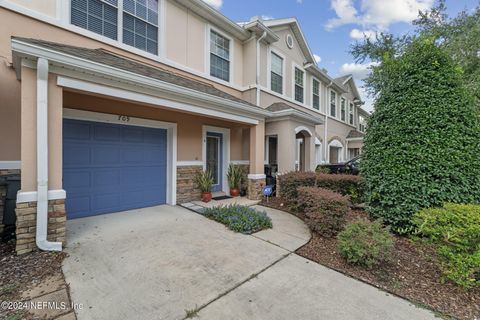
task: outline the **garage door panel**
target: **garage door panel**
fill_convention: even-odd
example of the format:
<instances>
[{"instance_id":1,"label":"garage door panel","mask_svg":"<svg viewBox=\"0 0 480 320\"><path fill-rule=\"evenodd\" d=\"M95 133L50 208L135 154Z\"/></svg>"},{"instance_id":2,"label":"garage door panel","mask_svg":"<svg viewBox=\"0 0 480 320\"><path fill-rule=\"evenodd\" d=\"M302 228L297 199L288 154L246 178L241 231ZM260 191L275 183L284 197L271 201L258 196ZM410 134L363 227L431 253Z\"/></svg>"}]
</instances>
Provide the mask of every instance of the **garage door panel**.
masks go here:
<instances>
[{"instance_id":1,"label":"garage door panel","mask_svg":"<svg viewBox=\"0 0 480 320\"><path fill-rule=\"evenodd\" d=\"M97 189L105 188L116 187L120 186L120 176L121 174L119 169L102 169L98 170L94 170L93 178L94 180L93 187Z\"/></svg>"},{"instance_id":2,"label":"garage door panel","mask_svg":"<svg viewBox=\"0 0 480 320\"><path fill-rule=\"evenodd\" d=\"M64 188L67 193L67 218L74 218L126 210L166 203L166 165L167 137L166 130L149 128L64 119ZM85 139L92 134L91 139Z\"/></svg>"},{"instance_id":3,"label":"garage door panel","mask_svg":"<svg viewBox=\"0 0 480 320\"><path fill-rule=\"evenodd\" d=\"M130 128L125 128L123 131L123 141L126 142L139 143L143 143L144 141L144 130L138 128L132 127Z\"/></svg>"},{"instance_id":4,"label":"garage door panel","mask_svg":"<svg viewBox=\"0 0 480 320\"><path fill-rule=\"evenodd\" d=\"M87 123L73 122L64 123L63 137L67 139L80 140L90 140L91 134L91 125Z\"/></svg>"},{"instance_id":5,"label":"garage door panel","mask_svg":"<svg viewBox=\"0 0 480 320\"><path fill-rule=\"evenodd\" d=\"M98 141L117 141L117 142L121 141L122 130L121 127L111 126L113 125L101 124L91 124L94 128L94 139Z\"/></svg>"},{"instance_id":6,"label":"garage door panel","mask_svg":"<svg viewBox=\"0 0 480 320\"><path fill-rule=\"evenodd\" d=\"M81 196L69 195L68 198L68 206L70 207L70 211L68 213L68 218L78 218L87 215L91 212L91 207L90 198L87 194L87 196Z\"/></svg>"},{"instance_id":7,"label":"garage door panel","mask_svg":"<svg viewBox=\"0 0 480 320\"><path fill-rule=\"evenodd\" d=\"M162 145L162 146L166 144L166 131L159 131L154 129L150 129L145 131L144 135L145 143L157 145Z\"/></svg>"},{"instance_id":8,"label":"garage door panel","mask_svg":"<svg viewBox=\"0 0 480 320\"><path fill-rule=\"evenodd\" d=\"M106 145L102 144L92 148L92 164L95 166L103 166L110 165L108 166L116 165L120 165L121 161L120 157L121 153L120 147L118 146Z\"/></svg>"},{"instance_id":9,"label":"garage door panel","mask_svg":"<svg viewBox=\"0 0 480 320\"><path fill-rule=\"evenodd\" d=\"M90 188L91 186L91 173L90 171L80 170L64 170L63 177L63 184L69 186L71 190L80 188L84 189L85 188Z\"/></svg>"},{"instance_id":10,"label":"garage door panel","mask_svg":"<svg viewBox=\"0 0 480 320\"><path fill-rule=\"evenodd\" d=\"M122 148L121 153L122 151L122 157L123 161L130 164L143 163L145 162L145 153L147 152L143 146L130 145Z\"/></svg>"},{"instance_id":11,"label":"garage door panel","mask_svg":"<svg viewBox=\"0 0 480 320\"><path fill-rule=\"evenodd\" d=\"M63 154L63 162L65 168L82 166L86 166L90 165L91 161L91 149L88 145L78 144L73 143L66 147L64 147Z\"/></svg>"}]
</instances>

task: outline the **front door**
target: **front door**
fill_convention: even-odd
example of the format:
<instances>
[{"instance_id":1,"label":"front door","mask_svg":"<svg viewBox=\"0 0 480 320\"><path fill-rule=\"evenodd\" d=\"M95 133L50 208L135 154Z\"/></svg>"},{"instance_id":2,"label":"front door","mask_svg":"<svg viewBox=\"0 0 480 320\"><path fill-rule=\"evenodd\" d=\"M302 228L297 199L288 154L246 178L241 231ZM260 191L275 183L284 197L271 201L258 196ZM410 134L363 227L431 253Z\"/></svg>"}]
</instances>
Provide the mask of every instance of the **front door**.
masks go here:
<instances>
[{"instance_id":1,"label":"front door","mask_svg":"<svg viewBox=\"0 0 480 320\"><path fill-rule=\"evenodd\" d=\"M213 192L217 192L222 191L223 177L223 164L222 166L223 158L222 154L223 152L222 144L223 146L223 135L219 133L207 132L206 143L206 169L211 172L214 182L212 189Z\"/></svg>"}]
</instances>

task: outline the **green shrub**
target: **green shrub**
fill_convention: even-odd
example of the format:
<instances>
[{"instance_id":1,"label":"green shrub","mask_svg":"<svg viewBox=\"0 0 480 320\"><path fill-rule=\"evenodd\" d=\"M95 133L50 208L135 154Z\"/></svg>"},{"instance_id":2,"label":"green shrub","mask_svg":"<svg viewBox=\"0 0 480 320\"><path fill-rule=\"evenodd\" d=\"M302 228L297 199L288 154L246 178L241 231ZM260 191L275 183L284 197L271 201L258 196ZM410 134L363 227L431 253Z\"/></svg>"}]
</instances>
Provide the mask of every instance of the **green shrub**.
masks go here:
<instances>
[{"instance_id":1,"label":"green shrub","mask_svg":"<svg viewBox=\"0 0 480 320\"><path fill-rule=\"evenodd\" d=\"M394 239L388 230L388 228L383 227L381 220L379 220L372 222L365 220L360 220L346 226L345 230L338 234L337 238L338 242L338 248L341 255L346 259L348 263L370 267L383 261L388 260L394 247Z\"/></svg>"},{"instance_id":2,"label":"green shrub","mask_svg":"<svg viewBox=\"0 0 480 320\"><path fill-rule=\"evenodd\" d=\"M318 187L332 190L346 196L349 196L353 203L359 203L363 201L364 195L363 179L359 176L340 174L331 174L308 172L291 172L286 174L281 175L277 178L280 185L280 191L279 195L285 199L288 203L291 210L298 211L302 210L298 206L298 193L297 189L300 187Z\"/></svg>"},{"instance_id":3,"label":"green shrub","mask_svg":"<svg viewBox=\"0 0 480 320\"><path fill-rule=\"evenodd\" d=\"M350 210L348 197L343 196L340 194L327 189L315 187L300 187L298 190L298 206L303 209L306 217L306 223L312 231L316 232L323 236L332 237L342 230L346 222L346 216Z\"/></svg>"},{"instance_id":4,"label":"green shrub","mask_svg":"<svg viewBox=\"0 0 480 320\"><path fill-rule=\"evenodd\" d=\"M434 208L424 209L415 214L412 219L414 226L417 228L416 233L433 243L439 246L438 250L440 255L444 260L444 275L456 283L465 287L474 287L480 285L480 205L469 205L453 204L449 203L440 208Z\"/></svg>"},{"instance_id":5,"label":"green shrub","mask_svg":"<svg viewBox=\"0 0 480 320\"><path fill-rule=\"evenodd\" d=\"M249 207L237 205L230 205L227 206L208 208L203 212L203 215L209 218L225 225L230 229L236 232L247 234L251 234L264 229L272 228L272 224L271 219L267 216L266 212L261 212Z\"/></svg>"},{"instance_id":6,"label":"green shrub","mask_svg":"<svg viewBox=\"0 0 480 320\"><path fill-rule=\"evenodd\" d=\"M465 89L461 76L462 70L452 62L448 55L431 41L423 39L410 44L403 55L392 57L386 56L377 74L381 88L375 104L375 112L369 117L362 157L361 170L365 183L367 199L367 209L373 218L381 218L396 231L411 226L411 216L422 208L437 207L446 202L463 203L478 203L480 199L480 127L479 120L471 94Z\"/></svg>"},{"instance_id":7,"label":"green shrub","mask_svg":"<svg viewBox=\"0 0 480 320\"><path fill-rule=\"evenodd\" d=\"M339 193L345 196L349 196L353 203L362 203L364 194L362 177L358 176L345 174L330 174L318 173L316 176L316 181L315 185L318 187L329 189Z\"/></svg>"},{"instance_id":8,"label":"green shrub","mask_svg":"<svg viewBox=\"0 0 480 320\"><path fill-rule=\"evenodd\" d=\"M279 194L282 197L286 200L289 208L295 211L299 211L297 200L298 200L298 193L297 189L300 187L311 187L315 186L316 176L314 172L290 172L285 174L279 175L277 178L278 184L280 185Z\"/></svg>"}]
</instances>

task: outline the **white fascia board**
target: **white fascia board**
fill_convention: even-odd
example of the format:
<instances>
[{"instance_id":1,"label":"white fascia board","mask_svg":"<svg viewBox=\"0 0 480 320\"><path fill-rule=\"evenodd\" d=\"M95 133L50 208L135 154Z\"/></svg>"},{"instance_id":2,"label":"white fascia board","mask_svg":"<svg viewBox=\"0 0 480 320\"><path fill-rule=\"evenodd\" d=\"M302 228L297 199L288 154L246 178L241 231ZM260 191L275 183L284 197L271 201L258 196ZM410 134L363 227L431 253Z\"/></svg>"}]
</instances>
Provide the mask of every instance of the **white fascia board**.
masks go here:
<instances>
[{"instance_id":1,"label":"white fascia board","mask_svg":"<svg viewBox=\"0 0 480 320\"><path fill-rule=\"evenodd\" d=\"M187 96L193 99L215 104L224 107L229 107L233 110L237 111L241 111L261 119L271 114L268 111L245 104L203 93L190 89L137 74L136 73L94 62L74 56L62 53L39 46L23 42L14 38L12 41L12 50L19 53L32 57L40 57L56 63L67 65L80 70L85 70L93 74L101 74L125 81L130 81L140 86L144 86L165 92L178 94L183 96Z\"/></svg>"},{"instance_id":2,"label":"white fascia board","mask_svg":"<svg viewBox=\"0 0 480 320\"><path fill-rule=\"evenodd\" d=\"M299 119L305 121L310 124L313 123L317 125L321 125L325 122L323 121L318 118L314 118L314 117L292 109L288 109L286 110L278 111L273 113L273 116L269 117L270 118L266 121L268 122L268 120L273 120L277 118L282 118L291 117Z\"/></svg>"},{"instance_id":3,"label":"white fascia board","mask_svg":"<svg viewBox=\"0 0 480 320\"><path fill-rule=\"evenodd\" d=\"M126 100L140 102L176 110L183 112L189 112L234 121L256 125L260 122L254 119L229 113L205 108L187 104L145 94L112 87L75 79L59 76L57 79L57 85L63 87L102 95L107 96L114 97Z\"/></svg>"}]
</instances>

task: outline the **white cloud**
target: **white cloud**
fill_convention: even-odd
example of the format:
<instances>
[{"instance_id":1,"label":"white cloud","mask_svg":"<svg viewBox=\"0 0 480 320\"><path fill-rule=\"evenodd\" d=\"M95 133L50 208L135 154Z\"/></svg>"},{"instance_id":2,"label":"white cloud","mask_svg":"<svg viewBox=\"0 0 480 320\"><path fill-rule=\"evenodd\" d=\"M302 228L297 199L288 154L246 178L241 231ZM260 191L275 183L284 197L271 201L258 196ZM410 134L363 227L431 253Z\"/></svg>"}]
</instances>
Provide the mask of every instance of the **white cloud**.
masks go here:
<instances>
[{"instance_id":1,"label":"white cloud","mask_svg":"<svg viewBox=\"0 0 480 320\"><path fill-rule=\"evenodd\" d=\"M273 16L269 15L261 15L261 19L264 20L273 20L274 18Z\"/></svg>"},{"instance_id":2,"label":"white cloud","mask_svg":"<svg viewBox=\"0 0 480 320\"><path fill-rule=\"evenodd\" d=\"M365 37L369 39L375 39L377 32L372 30L360 30L355 28L351 30L350 35L351 38L357 40L363 40Z\"/></svg>"},{"instance_id":3,"label":"white cloud","mask_svg":"<svg viewBox=\"0 0 480 320\"><path fill-rule=\"evenodd\" d=\"M220 8L223 4L223 0L202 0L205 2L209 5L216 9L220 9Z\"/></svg>"},{"instance_id":4,"label":"white cloud","mask_svg":"<svg viewBox=\"0 0 480 320\"><path fill-rule=\"evenodd\" d=\"M349 24L356 24L365 27L371 27L380 30L388 29L391 24L399 22L410 22L416 18L419 10L425 11L433 6L435 0L355 0L331 0L331 8L336 12L337 17L329 20L326 25L326 29L332 29L339 26Z\"/></svg>"},{"instance_id":5,"label":"white cloud","mask_svg":"<svg viewBox=\"0 0 480 320\"><path fill-rule=\"evenodd\" d=\"M341 74L352 74L356 81L360 81L366 78L370 72L370 68L373 66L377 65L377 63L371 62L369 63L346 63L341 66L340 71Z\"/></svg>"},{"instance_id":6,"label":"white cloud","mask_svg":"<svg viewBox=\"0 0 480 320\"><path fill-rule=\"evenodd\" d=\"M313 55L315 60L317 64L321 62L321 60L322 60L320 56L316 54Z\"/></svg>"}]
</instances>

